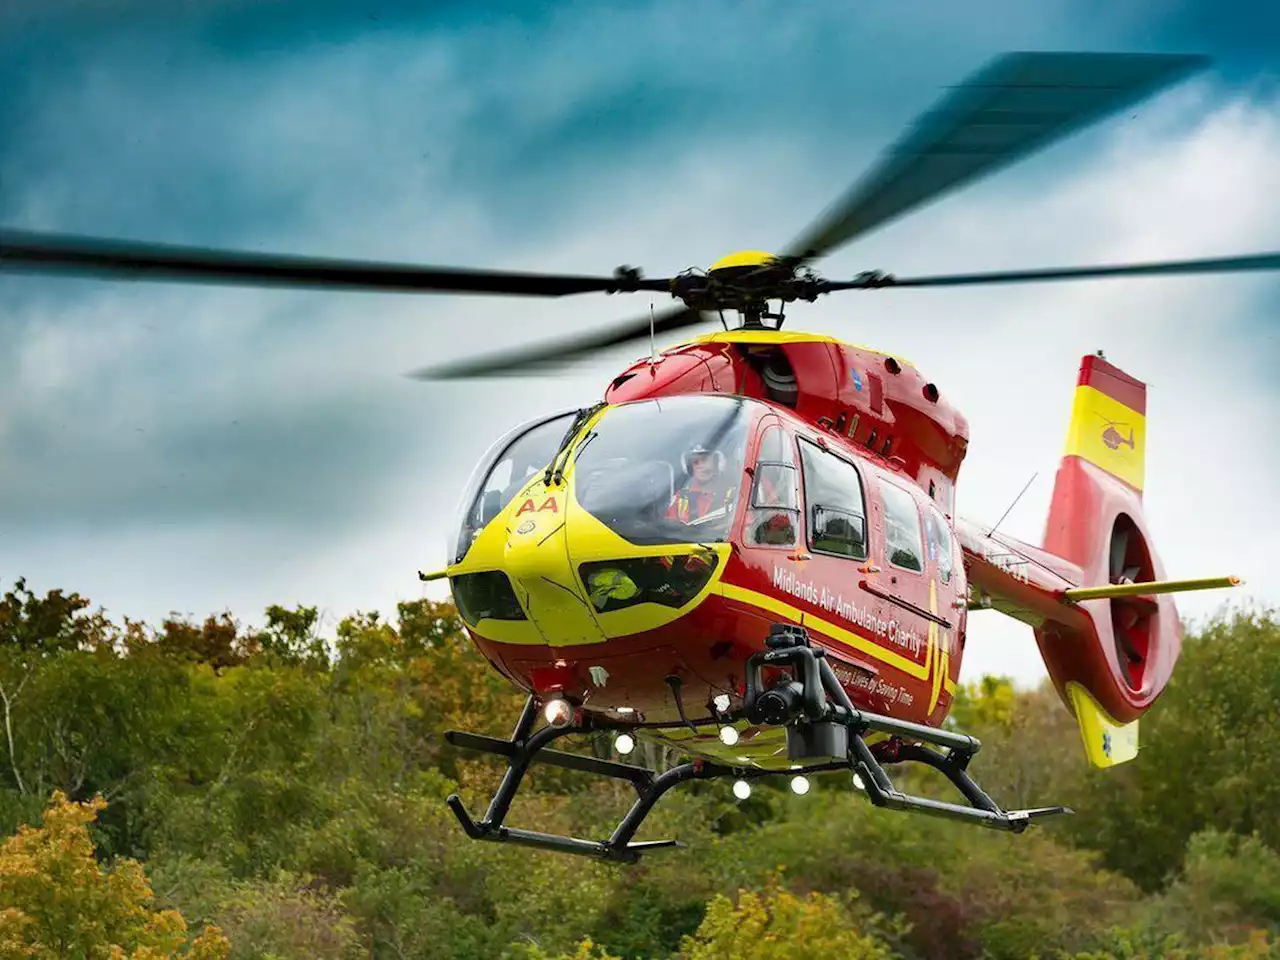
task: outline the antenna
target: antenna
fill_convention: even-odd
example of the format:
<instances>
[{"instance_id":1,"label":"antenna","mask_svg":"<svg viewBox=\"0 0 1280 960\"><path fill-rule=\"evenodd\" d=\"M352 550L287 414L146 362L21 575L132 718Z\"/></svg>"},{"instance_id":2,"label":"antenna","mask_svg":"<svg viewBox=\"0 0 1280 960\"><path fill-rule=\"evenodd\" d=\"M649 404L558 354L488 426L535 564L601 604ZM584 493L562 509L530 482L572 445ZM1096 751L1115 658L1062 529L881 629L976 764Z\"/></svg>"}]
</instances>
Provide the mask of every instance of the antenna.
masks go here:
<instances>
[{"instance_id":1,"label":"antenna","mask_svg":"<svg viewBox=\"0 0 1280 960\"><path fill-rule=\"evenodd\" d=\"M650 331L651 351L650 364L655 366L657 362L655 332L654 304L651 300L650 307Z\"/></svg>"},{"instance_id":2,"label":"antenna","mask_svg":"<svg viewBox=\"0 0 1280 960\"><path fill-rule=\"evenodd\" d=\"M1038 470L1031 477L1021 491L1015 498L994 526L988 531L987 536L989 537L993 535L1001 524L1024 494L1038 475Z\"/></svg>"}]
</instances>

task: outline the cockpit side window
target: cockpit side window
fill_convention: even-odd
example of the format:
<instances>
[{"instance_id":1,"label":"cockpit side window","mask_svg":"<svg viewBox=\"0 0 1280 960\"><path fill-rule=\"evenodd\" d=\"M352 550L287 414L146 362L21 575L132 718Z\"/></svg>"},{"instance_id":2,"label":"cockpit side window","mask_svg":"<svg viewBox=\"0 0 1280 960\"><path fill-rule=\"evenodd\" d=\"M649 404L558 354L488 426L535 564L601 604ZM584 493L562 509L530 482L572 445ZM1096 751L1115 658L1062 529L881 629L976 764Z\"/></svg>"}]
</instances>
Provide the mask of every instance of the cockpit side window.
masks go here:
<instances>
[{"instance_id":1,"label":"cockpit side window","mask_svg":"<svg viewBox=\"0 0 1280 960\"><path fill-rule=\"evenodd\" d=\"M862 482L857 469L850 463L808 442L801 442L800 449L808 516L809 546L816 552L832 554L858 560L867 559L867 522Z\"/></svg>"},{"instance_id":2,"label":"cockpit side window","mask_svg":"<svg viewBox=\"0 0 1280 960\"><path fill-rule=\"evenodd\" d=\"M881 482L880 487L884 506L885 544L886 558L891 565L914 571L924 571L920 518L916 502L910 493L888 482Z\"/></svg>"},{"instance_id":3,"label":"cockpit side window","mask_svg":"<svg viewBox=\"0 0 1280 960\"><path fill-rule=\"evenodd\" d=\"M798 476L793 439L775 422L765 428L758 451L750 509L744 530L747 544L765 546L795 546L799 517Z\"/></svg>"},{"instance_id":4,"label":"cockpit side window","mask_svg":"<svg viewBox=\"0 0 1280 960\"><path fill-rule=\"evenodd\" d=\"M474 471L463 498L463 512L451 554L454 563L460 562L477 535L500 512L534 475L546 468L573 421L576 412L571 411L527 423L510 432L493 445Z\"/></svg>"}]
</instances>

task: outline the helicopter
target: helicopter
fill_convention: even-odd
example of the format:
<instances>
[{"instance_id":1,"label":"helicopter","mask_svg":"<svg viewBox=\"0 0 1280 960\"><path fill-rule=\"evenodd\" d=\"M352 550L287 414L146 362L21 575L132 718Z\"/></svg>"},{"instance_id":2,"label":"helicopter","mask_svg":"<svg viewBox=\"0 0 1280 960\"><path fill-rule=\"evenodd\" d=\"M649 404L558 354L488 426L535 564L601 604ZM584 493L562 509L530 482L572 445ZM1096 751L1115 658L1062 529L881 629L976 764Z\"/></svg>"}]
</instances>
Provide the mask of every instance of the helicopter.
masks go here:
<instances>
[{"instance_id":1,"label":"helicopter","mask_svg":"<svg viewBox=\"0 0 1280 960\"><path fill-rule=\"evenodd\" d=\"M1163 692L1180 654L1181 629L1173 594L1240 585L1236 576L1168 580L1143 512L1147 386L1099 353L1082 357L1042 545L1031 545L955 515L955 486L969 443L969 423L941 389L905 358L784 327L786 305L840 292L1280 269L1280 253L1168 262L907 277L869 270L847 280L825 280L811 265L840 246L1145 98L1208 66L1202 55L1026 52L999 55L943 97L863 177L780 254L748 249L664 279L625 265L607 276L524 273L227 251L0 229L0 272L47 272L121 279L405 292L558 297L595 292L669 294L676 304L600 332L414 372L425 379L500 375L649 339L651 351L609 380L599 401L516 425L492 444L464 487L444 569L418 574L423 581L446 579L469 636L493 668L528 696L508 739L448 730L451 745L503 758L507 772L479 821L456 794L447 801L467 836L629 864L679 841L634 839L658 799L682 782L726 778L740 800L760 777L785 777L802 794L815 774L841 772L878 807L958 820L1017 834L1068 807L1004 810L967 772L979 739L943 726L956 694L970 610L991 608L1031 626L1052 683L1078 724L1087 761L1103 769L1137 757L1139 720ZM509 808L534 762L630 782L638 798L607 839L590 840L509 826ZM958 802L911 795L895 786L886 768L911 762L938 770L958 790ZM671 746L689 759L660 773L626 761L641 737ZM570 733L611 736L615 760L552 748ZM658 350L655 338L718 319L723 329Z\"/></svg>"}]
</instances>

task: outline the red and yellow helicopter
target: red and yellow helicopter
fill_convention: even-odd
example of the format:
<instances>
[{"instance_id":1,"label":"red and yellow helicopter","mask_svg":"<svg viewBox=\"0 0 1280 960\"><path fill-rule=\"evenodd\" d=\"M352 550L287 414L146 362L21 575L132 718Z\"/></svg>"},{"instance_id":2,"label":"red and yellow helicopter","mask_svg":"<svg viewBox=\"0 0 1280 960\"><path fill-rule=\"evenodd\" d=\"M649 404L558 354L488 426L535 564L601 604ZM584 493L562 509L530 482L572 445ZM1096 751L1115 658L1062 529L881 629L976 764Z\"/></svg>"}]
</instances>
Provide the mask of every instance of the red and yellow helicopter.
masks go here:
<instances>
[{"instance_id":1,"label":"red and yellow helicopter","mask_svg":"<svg viewBox=\"0 0 1280 960\"><path fill-rule=\"evenodd\" d=\"M906 278L869 271L845 282L822 279L809 264L851 239L1143 98L1205 65L1204 57L1020 52L999 57L942 99L866 177L779 256L748 250L672 278L649 279L627 266L606 277L514 273L216 251L0 230L0 269L201 282L556 297L587 292L670 294L677 305L610 330L541 348L419 372L425 378L485 375L650 338L736 312L740 323L642 358L610 381L600 402L519 425L497 441L476 468L462 498L446 568L422 579L448 578L461 616L480 650L529 700L508 740L450 731L452 744L505 757L508 770L485 815L476 822L456 796L448 801L469 836L628 862L675 841L635 842L636 830L662 794L682 781L728 777L741 799L754 778L783 775L802 793L810 773L844 770L877 806L954 818L1015 832L1065 807L1004 811L965 771L980 744L944 727L965 649L968 610L991 607L1032 626L1051 679L1077 720L1087 758L1101 768L1134 759L1139 719L1165 688L1180 652L1180 625L1171 593L1238 584L1234 578L1168 581L1143 513L1146 386L1098 354L1082 359L1043 544L1035 547L955 516L955 486L969 441L968 423L937 385L903 358L783 327L785 305L839 291L1278 269L1280 253L1191 261ZM525 773L537 761L632 782L638 799L608 839L593 841L523 831L504 822ZM624 758L642 735L673 745L692 759L664 772L549 748L566 734L603 731ZM942 771L963 797L953 804L897 790L884 768L908 761Z\"/></svg>"}]
</instances>

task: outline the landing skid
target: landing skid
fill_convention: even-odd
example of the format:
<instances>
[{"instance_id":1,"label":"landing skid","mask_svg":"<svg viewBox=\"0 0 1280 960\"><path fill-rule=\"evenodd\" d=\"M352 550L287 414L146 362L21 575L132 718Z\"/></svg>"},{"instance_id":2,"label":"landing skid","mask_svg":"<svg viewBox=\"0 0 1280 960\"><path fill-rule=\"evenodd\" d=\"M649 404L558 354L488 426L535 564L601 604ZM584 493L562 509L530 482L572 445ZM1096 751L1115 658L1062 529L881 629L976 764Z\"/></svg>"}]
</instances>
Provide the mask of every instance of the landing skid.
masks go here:
<instances>
[{"instance_id":1,"label":"landing skid","mask_svg":"<svg viewBox=\"0 0 1280 960\"><path fill-rule=\"evenodd\" d=\"M539 702L531 695L509 740L455 731L445 732L446 741L456 747L505 757L508 768L481 821L473 819L456 793L446 801L470 839L516 844L624 863L636 863L644 853L684 846L676 840L636 842L632 839L663 793L683 782L731 777L745 780L846 770L854 772L874 806L975 823L990 828L1019 834L1038 819L1073 812L1063 805L1005 812L968 775L967 766L982 744L973 737L859 710L853 706L819 648L811 647L802 628L778 627L769 639L770 650L753 656L748 663L747 698L742 712L722 715L718 721L782 722L786 727L791 769L780 771L725 766L701 759L679 765L661 774L647 768L549 749L554 740L565 735L638 729L633 725L605 723L586 715L581 722L533 730ZM626 781L635 788L638 798L607 839L595 841L519 829L504 823L526 771L535 762ZM895 788L884 766L908 762L921 763L942 772L966 800L965 805L905 794ZM796 680L784 687L761 688L762 667L791 667ZM876 732L889 738L869 745L864 738Z\"/></svg>"}]
</instances>

